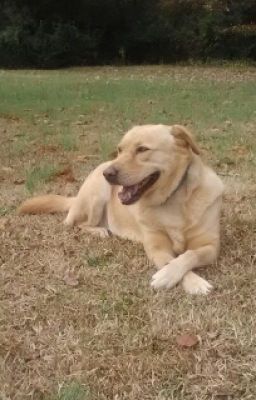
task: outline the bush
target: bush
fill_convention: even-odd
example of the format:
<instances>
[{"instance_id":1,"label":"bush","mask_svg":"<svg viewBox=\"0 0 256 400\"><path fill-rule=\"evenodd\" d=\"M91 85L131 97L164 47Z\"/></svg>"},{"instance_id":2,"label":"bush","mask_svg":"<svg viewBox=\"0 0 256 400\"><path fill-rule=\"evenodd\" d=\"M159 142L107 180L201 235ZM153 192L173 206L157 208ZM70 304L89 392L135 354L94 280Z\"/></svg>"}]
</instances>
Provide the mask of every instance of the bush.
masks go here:
<instances>
[{"instance_id":1,"label":"bush","mask_svg":"<svg viewBox=\"0 0 256 400\"><path fill-rule=\"evenodd\" d=\"M50 24L44 23L40 23L38 27L21 25L8 27L0 35L0 43L1 65L5 67L12 67L19 66L23 67L34 66L42 68L61 67L68 65L86 64L95 62L97 58L97 42L95 38L80 32L75 25L64 23L56 23Z\"/></svg>"},{"instance_id":2,"label":"bush","mask_svg":"<svg viewBox=\"0 0 256 400\"><path fill-rule=\"evenodd\" d=\"M216 56L224 56L228 59L249 59L256 60L256 25L241 25L239 26L234 26L230 28L225 29L220 32L218 41L216 44Z\"/></svg>"},{"instance_id":3,"label":"bush","mask_svg":"<svg viewBox=\"0 0 256 400\"><path fill-rule=\"evenodd\" d=\"M237 0L222 1L217 0L120 0L89 0L56 0L52 2L45 0L34 1L30 0L6 0L2 6L0 18L0 65L6 67L62 67L72 65L100 64L117 62L142 63L171 62L192 59L206 60L210 58L233 59L256 59L256 38L255 27L256 1L241 2Z\"/></svg>"}]
</instances>

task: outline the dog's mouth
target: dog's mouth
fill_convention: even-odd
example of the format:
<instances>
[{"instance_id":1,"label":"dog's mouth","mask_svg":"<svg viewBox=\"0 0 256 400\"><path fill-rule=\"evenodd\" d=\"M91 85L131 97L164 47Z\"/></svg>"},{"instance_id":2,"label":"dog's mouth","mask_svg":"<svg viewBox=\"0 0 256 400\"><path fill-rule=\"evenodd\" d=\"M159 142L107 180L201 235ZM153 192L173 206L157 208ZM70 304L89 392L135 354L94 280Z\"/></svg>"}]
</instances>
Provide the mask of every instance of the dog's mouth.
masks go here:
<instances>
[{"instance_id":1,"label":"dog's mouth","mask_svg":"<svg viewBox=\"0 0 256 400\"><path fill-rule=\"evenodd\" d=\"M126 205L130 205L134 203L139 200L143 193L153 185L158 179L160 175L160 171L157 171L145 178L137 184L129 186L123 186L122 190L118 193L118 196L122 204Z\"/></svg>"}]
</instances>

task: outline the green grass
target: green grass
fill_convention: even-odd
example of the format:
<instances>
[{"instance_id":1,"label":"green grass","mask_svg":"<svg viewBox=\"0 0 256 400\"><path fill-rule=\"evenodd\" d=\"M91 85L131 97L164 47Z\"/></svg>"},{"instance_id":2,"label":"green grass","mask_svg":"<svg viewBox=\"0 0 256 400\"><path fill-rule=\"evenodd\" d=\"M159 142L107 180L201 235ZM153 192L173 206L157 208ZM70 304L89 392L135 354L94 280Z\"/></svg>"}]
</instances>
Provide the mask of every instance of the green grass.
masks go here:
<instances>
[{"instance_id":1,"label":"green grass","mask_svg":"<svg viewBox=\"0 0 256 400\"><path fill-rule=\"evenodd\" d=\"M83 79L83 75L78 76L71 72L70 74L50 75L48 79L39 79L37 74L30 76L22 74L11 82L6 73L0 77L0 94L2 101L0 107L0 113L22 116L29 119L32 113L46 113L46 119L52 121L59 120L76 120L81 113L88 114L95 113L95 118L109 114L109 122L113 122L113 117L122 114L122 124L128 124L135 121L142 122L169 123L170 118L179 121L195 121L202 128L212 124L222 123L226 120L233 120L238 123L255 117L255 86L250 82L240 82L235 85L231 82L215 82L191 80L185 83L162 78L152 82L145 79L123 79L118 81L102 78L96 81Z\"/></svg>"},{"instance_id":2,"label":"green grass","mask_svg":"<svg viewBox=\"0 0 256 400\"><path fill-rule=\"evenodd\" d=\"M2 100L0 106L0 115L15 116L31 122L38 127L38 137L41 138L41 131L47 137L47 141L55 142L59 131L59 142L65 151L72 151L81 146L77 141L76 133L72 125L78 123L81 114L84 118L85 128L87 123L89 129L92 124L97 132L98 147L103 160L107 158L113 146L118 140L122 132L134 124L149 123L164 123L181 122L189 124L197 132L199 136L205 138L215 151L219 151L219 143L215 133L210 132L211 127L218 127L221 131L221 145L224 151L233 143L238 144L243 141L242 131L243 125L256 118L255 106L256 98L255 83L249 80L243 79L236 81L231 77L236 73L235 67L230 71L231 79L225 73L225 69L210 69L206 79L202 73L203 67L196 69L191 68L188 72L180 67L180 77L176 74L168 76L165 68L158 76L149 73L144 75L133 74L128 70L122 68L118 77L108 69L102 74L96 72L92 69L75 71L53 72L3 72L0 76L0 96ZM226 121L232 122L228 129L229 135L225 133ZM215 79L219 72L223 75L222 80ZM246 72L246 67L241 67L243 71L238 73Z\"/></svg>"},{"instance_id":3,"label":"green grass","mask_svg":"<svg viewBox=\"0 0 256 400\"><path fill-rule=\"evenodd\" d=\"M0 205L0 217L5 216L11 213L14 209L14 208L15 207L11 206L6 205L8 206L6 206L1 207Z\"/></svg>"},{"instance_id":4,"label":"green grass","mask_svg":"<svg viewBox=\"0 0 256 400\"><path fill-rule=\"evenodd\" d=\"M53 165L47 164L43 165L43 164L31 168L31 169L27 170L26 175L26 180L25 185L29 193L33 193L39 186L45 183L50 181L57 171L56 167Z\"/></svg>"},{"instance_id":5,"label":"green grass","mask_svg":"<svg viewBox=\"0 0 256 400\"><path fill-rule=\"evenodd\" d=\"M15 157L16 156L18 157L24 155L28 150L30 142L33 140L33 135L32 137L31 133L21 131L16 135L10 149L11 154Z\"/></svg>"},{"instance_id":6,"label":"green grass","mask_svg":"<svg viewBox=\"0 0 256 400\"><path fill-rule=\"evenodd\" d=\"M89 400L91 399L90 390L84 386L81 385L77 383L71 383L73 384L63 386L60 391L58 395L58 396L51 400Z\"/></svg>"},{"instance_id":7,"label":"green grass","mask_svg":"<svg viewBox=\"0 0 256 400\"><path fill-rule=\"evenodd\" d=\"M70 131L70 128L63 127L63 128L59 136L60 137L59 141L64 151L72 151L77 150L76 140Z\"/></svg>"}]
</instances>

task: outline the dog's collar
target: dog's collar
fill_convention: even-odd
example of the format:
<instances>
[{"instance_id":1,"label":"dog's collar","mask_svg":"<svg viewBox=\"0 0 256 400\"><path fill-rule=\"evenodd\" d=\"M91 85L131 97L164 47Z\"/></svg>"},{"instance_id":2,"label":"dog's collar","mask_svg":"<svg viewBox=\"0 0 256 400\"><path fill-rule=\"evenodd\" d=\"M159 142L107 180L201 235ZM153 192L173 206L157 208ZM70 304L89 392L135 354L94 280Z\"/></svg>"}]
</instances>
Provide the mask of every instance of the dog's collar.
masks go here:
<instances>
[{"instance_id":1,"label":"dog's collar","mask_svg":"<svg viewBox=\"0 0 256 400\"><path fill-rule=\"evenodd\" d=\"M188 175L189 169L191 165L191 163L189 163L184 172L181 178L177 184L174 190L171 192L166 201L168 201L168 199L169 199L182 187L186 180Z\"/></svg>"}]
</instances>

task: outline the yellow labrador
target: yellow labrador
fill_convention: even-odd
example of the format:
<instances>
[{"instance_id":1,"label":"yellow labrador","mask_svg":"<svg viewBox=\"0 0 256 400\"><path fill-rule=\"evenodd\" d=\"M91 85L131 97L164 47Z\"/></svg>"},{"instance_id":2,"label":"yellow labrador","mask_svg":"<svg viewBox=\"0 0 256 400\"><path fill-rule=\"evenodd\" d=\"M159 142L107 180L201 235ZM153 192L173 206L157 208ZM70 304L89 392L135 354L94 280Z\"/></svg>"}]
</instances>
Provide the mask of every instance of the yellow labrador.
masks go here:
<instances>
[{"instance_id":1,"label":"yellow labrador","mask_svg":"<svg viewBox=\"0 0 256 400\"><path fill-rule=\"evenodd\" d=\"M142 242L147 255L159 270L153 275L151 284L154 289L173 287L181 281L185 290L190 293L207 294L213 286L193 272L195 268L214 262L218 254L220 238L219 229L219 221L223 189L223 184L217 175L201 161L198 147L189 131L184 126L144 125L134 127L125 134L118 147L118 155L114 160L99 165L86 179L76 197L69 198L55 195L46 195L30 199L24 202L19 209L20 213L49 213L61 211L68 211L65 223L69 225L83 223L87 231L103 235L112 234Z\"/></svg>"}]
</instances>

